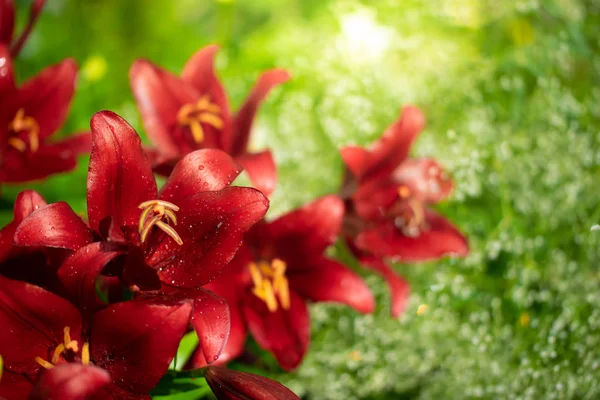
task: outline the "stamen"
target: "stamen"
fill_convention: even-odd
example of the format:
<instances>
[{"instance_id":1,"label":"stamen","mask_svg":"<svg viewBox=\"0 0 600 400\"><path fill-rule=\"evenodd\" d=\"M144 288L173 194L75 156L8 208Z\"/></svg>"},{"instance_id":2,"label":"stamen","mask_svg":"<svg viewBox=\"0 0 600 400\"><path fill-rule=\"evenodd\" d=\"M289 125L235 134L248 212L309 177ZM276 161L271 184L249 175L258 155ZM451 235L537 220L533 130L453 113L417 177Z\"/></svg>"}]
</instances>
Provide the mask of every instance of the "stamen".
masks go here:
<instances>
[{"instance_id":1,"label":"stamen","mask_svg":"<svg viewBox=\"0 0 600 400\"><path fill-rule=\"evenodd\" d=\"M70 332L70 328L71 327L67 326L63 328L64 336L64 341L65 345L69 344L71 341Z\"/></svg>"},{"instance_id":2,"label":"stamen","mask_svg":"<svg viewBox=\"0 0 600 400\"><path fill-rule=\"evenodd\" d=\"M211 102L209 96L205 95L200 98L196 103L187 104L181 107L177 114L177 120L180 125L189 127L194 141L195 143L200 144L204 141L205 135L202 123L209 125L216 129L221 130L224 126L224 120L218 115L221 113L221 109L218 105Z\"/></svg>"},{"instance_id":3,"label":"stamen","mask_svg":"<svg viewBox=\"0 0 600 400\"><path fill-rule=\"evenodd\" d=\"M273 259L270 264L264 261L257 262L258 264L253 262L249 264L249 269L252 280L254 286L252 292L260 299L265 302L270 312L275 312L278 308L278 304L277 299L279 299L279 303L284 310L290 309L290 300L289 283L285 275L286 263L279 259Z\"/></svg>"},{"instance_id":4,"label":"stamen","mask_svg":"<svg viewBox=\"0 0 600 400\"><path fill-rule=\"evenodd\" d=\"M1 355L0 356L0 383L2 379L3 369L3 359Z\"/></svg>"},{"instance_id":5,"label":"stamen","mask_svg":"<svg viewBox=\"0 0 600 400\"><path fill-rule=\"evenodd\" d=\"M90 357L89 344L88 342L84 342L82 348L81 357L83 366L84 365L88 365L90 362Z\"/></svg>"},{"instance_id":6,"label":"stamen","mask_svg":"<svg viewBox=\"0 0 600 400\"><path fill-rule=\"evenodd\" d=\"M51 363L55 365L57 364L60 359L61 354L65 351L65 345L63 344L59 344L54 351L51 359Z\"/></svg>"},{"instance_id":7,"label":"stamen","mask_svg":"<svg viewBox=\"0 0 600 400\"><path fill-rule=\"evenodd\" d=\"M36 355L35 360L39 365L40 365L46 369L50 369L54 368L54 365L43 359L37 356Z\"/></svg>"},{"instance_id":8,"label":"stamen","mask_svg":"<svg viewBox=\"0 0 600 400\"><path fill-rule=\"evenodd\" d=\"M411 191L408 186L404 185L402 185L397 188L398 195L401 199L405 199L409 197L411 195Z\"/></svg>"},{"instance_id":9,"label":"stamen","mask_svg":"<svg viewBox=\"0 0 600 400\"><path fill-rule=\"evenodd\" d=\"M31 152L34 153L39 149L39 139L40 127L36 120L32 117L26 116L24 108L20 108L15 115L14 119L9 123L8 128L16 134L23 132L27 132L29 140L29 147ZM20 152L24 152L27 147L26 143L21 139L17 137L12 137L8 139L8 143L13 147Z\"/></svg>"},{"instance_id":10,"label":"stamen","mask_svg":"<svg viewBox=\"0 0 600 400\"><path fill-rule=\"evenodd\" d=\"M138 227L138 231L140 235L140 240L143 244L146 240L151 230L154 226L158 227L174 240L177 244L182 245L183 241L176 231L168 223L170 222L177 226L177 218L175 212L179 211L179 207L172 203L162 200L151 200L141 203L138 207L143 210L140 216Z\"/></svg>"}]
</instances>

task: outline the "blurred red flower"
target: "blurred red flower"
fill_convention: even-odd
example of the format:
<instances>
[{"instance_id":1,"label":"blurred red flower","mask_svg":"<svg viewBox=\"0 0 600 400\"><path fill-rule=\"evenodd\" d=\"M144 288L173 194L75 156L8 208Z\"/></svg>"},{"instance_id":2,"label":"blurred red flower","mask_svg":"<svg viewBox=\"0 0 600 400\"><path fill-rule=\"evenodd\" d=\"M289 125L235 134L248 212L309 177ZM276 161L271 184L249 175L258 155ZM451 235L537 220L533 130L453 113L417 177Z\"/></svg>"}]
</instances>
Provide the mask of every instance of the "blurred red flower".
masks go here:
<instances>
[{"instance_id":1,"label":"blurred red flower","mask_svg":"<svg viewBox=\"0 0 600 400\"><path fill-rule=\"evenodd\" d=\"M259 78L246 100L237 113L232 115L226 93L214 69L214 58L218 47L213 44L200 50L190 58L179 77L161 68L146 60L137 60L130 69L130 80L133 93L139 107L146 131L155 147L150 153L153 157L153 167L159 174L168 175L177 160L194 150L202 148L218 148L230 154L246 171L255 186L268 195L274 190L276 183L276 167L270 150L257 153L249 153L248 146L250 131L257 109L272 88L287 81L290 77L285 70L275 69L264 72Z\"/></svg>"},{"instance_id":2,"label":"blurred red flower","mask_svg":"<svg viewBox=\"0 0 600 400\"><path fill-rule=\"evenodd\" d=\"M14 40L15 10L14 0L0 0L0 44L10 48L10 54L15 58L19 53L29 37L38 18L45 4L46 0L33 0L31 3L29 17L25 27L19 36Z\"/></svg>"},{"instance_id":3,"label":"blurred red flower","mask_svg":"<svg viewBox=\"0 0 600 400\"><path fill-rule=\"evenodd\" d=\"M46 69L26 82L20 87L16 87L11 58L6 47L0 45L0 183L18 183L41 179L53 174L72 170L76 166L78 154L89 152L90 146L89 134L79 134L58 142L51 143L46 140L58 131L66 119L76 82L77 67L73 59L67 59Z\"/></svg>"},{"instance_id":4,"label":"blurred red flower","mask_svg":"<svg viewBox=\"0 0 600 400\"><path fill-rule=\"evenodd\" d=\"M447 198L453 189L453 183L450 177L434 159L408 159L409 152L413 142L425 125L425 117L417 107L407 106L402 111L401 117L383 133L382 137L366 148L352 146L344 147L341 152L347 171L341 194L346 206L343 232L352 249L365 266L378 272L386 279L392 291L393 300L392 313L397 317L404 308L408 293L408 285L382 260L387 258L407 262L415 262L435 259L448 255L465 256L469 250L467 240L457 228L441 215L431 210L429 206Z\"/></svg>"}]
</instances>

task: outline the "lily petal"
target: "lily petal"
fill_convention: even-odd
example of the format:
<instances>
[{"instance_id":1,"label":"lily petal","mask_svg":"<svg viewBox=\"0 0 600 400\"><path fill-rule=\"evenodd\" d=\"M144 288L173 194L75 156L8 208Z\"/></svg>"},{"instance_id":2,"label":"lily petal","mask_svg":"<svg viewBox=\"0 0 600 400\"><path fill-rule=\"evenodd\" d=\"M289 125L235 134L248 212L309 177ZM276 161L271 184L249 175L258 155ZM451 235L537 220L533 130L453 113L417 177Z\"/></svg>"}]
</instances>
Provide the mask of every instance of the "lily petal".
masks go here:
<instances>
[{"instance_id":1,"label":"lily petal","mask_svg":"<svg viewBox=\"0 0 600 400\"><path fill-rule=\"evenodd\" d=\"M264 226L264 239L258 240L272 241L280 254L286 258L292 259L309 255L320 254L336 240L341 228L341 224L344 213L344 205L341 199L333 195L328 195L307 204L291 212Z\"/></svg>"},{"instance_id":2,"label":"lily petal","mask_svg":"<svg viewBox=\"0 0 600 400\"><path fill-rule=\"evenodd\" d=\"M421 233L416 237L405 236L394 225L393 221L386 221L373 228L360 233L354 242L358 248L379 257L388 257L407 262L417 262L438 259L445 256L464 256L468 254L469 248L467 240L457 228L442 216L430 210L426 210L425 215L429 229Z\"/></svg>"},{"instance_id":3,"label":"lily petal","mask_svg":"<svg viewBox=\"0 0 600 400\"><path fill-rule=\"evenodd\" d=\"M200 94L193 86L171 73L146 60L139 59L135 61L130 70L130 84L148 136L160 154L167 158L175 158L194 150L183 135L183 130L177 130L177 114L182 106L195 102L200 98Z\"/></svg>"},{"instance_id":4,"label":"lily petal","mask_svg":"<svg viewBox=\"0 0 600 400\"><path fill-rule=\"evenodd\" d=\"M69 257L59 269L57 273L60 280L63 285L65 293L72 302L76 305L85 316L105 306L97 295L98 279L103 268L111 261L123 253L122 251L118 251L109 244L102 242L96 242L83 247Z\"/></svg>"},{"instance_id":5,"label":"lily petal","mask_svg":"<svg viewBox=\"0 0 600 400\"><path fill-rule=\"evenodd\" d=\"M421 110L414 106L405 106L402 110L400 118L385 130L381 138L368 147L368 157L362 168L358 176L364 179L369 179L389 174L392 171L402 162L407 158L412 144L425 125L425 117Z\"/></svg>"},{"instance_id":6,"label":"lily petal","mask_svg":"<svg viewBox=\"0 0 600 400\"><path fill-rule=\"evenodd\" d=\"M91 122L93 148L91 155L88 176L88 191L87 195L89 223L92 229L99 233L100 224L108 218L112 218L112 225L116 227L137 226L141 211L138 207L142 202L156 198L157 194L156 183L148 160L141 146L140 138L132 127L123 119L116 114L109 111L101 111L93 116ZM110 235L115 235L114 239L120 239L113 228Z\"/></svg>"},{"instance_id":7,"label":"lily petal","mask_svg":"<svg viewBox=\"0 0 600 400\"><path fill-rule=\"evenodd\" d=\"M127 391L140 394L147 393L155 386L167 370L176 353L179 343L185 332L189 322L192 309L192 302L181 302L134 300L111 305L95 314L92 331L91 357L95 364L105 369L111 374L114 384Z\"/></svg>"},{"instance_id":8,"label":"lily petal","mask_svg":"<svg viewBox=\"0 0 600 400\"><path fill-rule=\"evenodd\" d=\"M4 96L9 96L15 89L15 81L13 65L7 46L0 44L0 94ZM4 30L4 18L6 18L5 9L7 3L12 6L13 0L0 0L0 34L2 34L2 30ZM2 41L1 37L0 41Z\"/></svg>"},{"instance_id":9,"label":"lily petal","mask_svg":"<svg viewBox=\"0 0 600 400\"><path fill-rule=\"evenodd\" d=\"M291 290L290 295L290 307L287 311L280 307L274 312L270 312L264 302L252 294L248 294L243 303L243 313L248 325L249 330L254 338L261 347L271 351L283 369L287 371L294 370L301 362L307 350L310 339L310 321L307 307L302 298Z\"/></svg>"},{"instance_id":10,"label":"lily petal","mask_svg":"<svg viewBox=\"0 0 600 400\"><path fill-rule=\"evenodd\" d=\"M19 193L15 201L13 214L15 218L0 231L0 262L4 261L9 257L14 245L14 235L21 221L39 208L44 206L47 204L41 195L35 191L28 189Z\"/></svg>"},{"instance_id":11,"label":"lily petal","mask_svg":"<svg viewBox=\"0 0 600 400\"><path fill-rule=\"evenodd\" d=\"M223 367L211 366L207 368L205 376L207 382L219 400L242 400L246 399L259 400L300 400L290 389L275 381L262 376L248 373L230 370Z\"/></svg>"},{"instance_id":12,"label":"lily petal","mask_svg":"<svg viewBox=\"0 0 600 400\"><path fill-rule=\"evenodd\" d=\"M191 317L191 323L195 330L198 336L201 351L205 360L210 364L218 359L228 339L230 330L230 312L227 302L221 297L207 290L201 288L199 289L178 289L159 294L159 296L173 300L180 300L191 299L193 302L193 309Z\"/></svg>"},{"instance_id":13,"label":"lily petal","mask_svg":"<svg viewBox=\"0 0 600 400\"><path fill-rule=\"evenodd\" d=\"M92 141L90 132L83 132L74 134L60 141L52 143L52 147L60 149L63 151L69 152L76 155L81 154L90 153L92 148Z\"/></svg>"},{"instance_id":14,"label":"lily petal","mask_svg":"<svg viewBox=\"0 0 600 400\"><path fill-rule=\"evenodd\" d=\"M409 159L402 163L392 174L393 179L397 184L406 185L414 195L422 201L428 203L437 203L449 197L454 187L454 183L450 177L436 160L427 158L420 159Z\"/></svg>"},{"instance_id":15,"label":"lily petal","mask_svg":"<svg viewBox=\"0 0 600 400\"><path fill-rule=\"evenodd\" d=\"M231 154L236 155L241 155L246 153L252 124L259 106L264 100L272 89L277 86L288 81L291 76L286 70L280 69L272 69L261 74L244 103L234 117L234 129Z\"/></svg>"},{"instance_id":16,"label":"lily petal","mask_svg":"<svg viewBox=\"0 0 600 400\"><path fill-rule=\"evenodd\" d=\"M387 283L391 294L391 313L394 318L399 317L405 309L410 295L410 286L408 282L394 271L393 269L382 260L376 257L364 256L359 259L362 266L368 269L375 271L383 277Z\"/></svg>"},{"instance_id":17,"label":"lily petal","mask_svg":"<svg viewBox=\"0 0 600 400\"><path fill-rule=\"evenodd\" d=\"M305 264L300 268L290 268L288 274L289 285L296 293L305 298L315 301L322 302L326 302L330 301L349 305L361 313L372 313L375 307L375 300L369 288L361 278L341 263L323 258L317 258L312 260L310 264Z\"/></svg>"},{"instance_id":18,"label":"lily petal","mask_svg":"<svg viewBox=\"0 0 600 400\"><path fill-rule=\"evenodd\" d=\"M49 399L64 400L84 400L89 398L98 393L102 388L110 383L111 379L108 372L92 365L86 365L75 363L64 363L54 368L43 371L34 388L29 397L30 400L45 400Z\"/></svg>"},{"instance_id":19,"label":"lily petal","mask_svg":"<svg viewBox=\"0 0 600 400\"><path fill-rule=\"evenodd\" d=\"M90 230L80 217L75 213L67 203L63 202L58 202L43 207L35 211L21 222L15 233L14 240L16 245L24 247L52 247L72 250L76 250L85 245L92 242L93 238Z\"/></svg>"},{"instance_id":20,"label":"lily petal","mask_svg":"<svg viewBox=\"0 0 600 400\"><path fill-rule=\"evenodd\" d=\"M63 124L67 116L74 91L77 73L77 65L73 59L67 59L45 69L38 74L24 83L19 89L16 95L15 104L24 109L25 115L32 117L36 120L40 128L39 135L40 139L46 138L57 131Z\"/></svg>"},{"instance_id":21,"label":"lily petal","mask_svg":"<svg viewBox=\"0 0 600 400\"><path fill-rule=\"evenodd\" d=\"M176 204L178 200L202 192L222 190L230 185L240 173L241 169L228 154L220 150L214 149L201 149L188 154L177 163L164 187L160 191L159 198Z\"/></svg>"},{"instance_id":22,"label":"lily petal","mask_svg":"<svg viewBox=\"0 0 600 400\"><path fill-rule=\"evenodd\" d=\"M0 0L0 42L4 45L8 45L11 43L13 34L15 17L14 0Z\"/></svg>"},{"instance_id":23,"label":"lily petal","mask_svg":"<svg viewBox=\"0 0 600 400\"><path fill-rule=\"evenodd\" d=\"M40 357L47 360L51 357L51 353L63 337L63 329L68 325L71 329L71 338L78 341L81 330L81 319L78 310L66 300L51 293L39 287L24 282L11 280L0 276L0 333L0 352L4 360L4 368L12 372L34 374L42 367L35 361L35 357Z\"/></svg>"},{"instance_id":24,"label":"lily petal","mask_svg":"<svg viewBox=\"0 0 600 400\"><path fill-rule=\"evenodd\" d=\"M269 201L262 193L252 188L230 187L218 192L202 192L182 200L177 204L180 208L177 215L180 221L175 229L183 241L182 246L169 238L165 238L152 253L152 258L146 262L158 269L161 280L168 285L186 288L198 288L215 278L232 259L241 244L244 233L263 217L268 208ZM147 241L152 242L152 237Z\"/></svg>"},{"instance_id":25,"label":"lily petal","mask_svg":"<svg viewBox=\"0 0 600 400\"><path fill-rule=\"evenodd\" d=\"M28 376L21 374L13 373L9 371L5 370L2 375L2 380L0 386L0 399L27 399L32 390L35 379L35 376Z\"/></svg>"},{"instance_id":26,"label":"lily petal","mask_svg":"<svg viewBox=\"0 0 600 400\"><path fill-rule=\"evenodd\" d=\"M43 145L34 153L26 155L16 152L11 152L5 155L4 166L0 171L0 182L15 183L20 183L42 179L54 174L61 173L73 170L77 165L77 158L75 153L68 149L60 143L57 144Z\"/></svg>"},{"instance_id":27,"label":"lily petal","mask_svg":"<svg viewBox=\"0 0 600 400\"><path fill-rule=\"evenodd\" d=\"M244 169L248 175L253 185L267 196L269 196L275 189L277 182L277 170L274 158L270 150L266 150L258 153L246 153L236 158L236 160Z\"/></svg>"}]
</instances>

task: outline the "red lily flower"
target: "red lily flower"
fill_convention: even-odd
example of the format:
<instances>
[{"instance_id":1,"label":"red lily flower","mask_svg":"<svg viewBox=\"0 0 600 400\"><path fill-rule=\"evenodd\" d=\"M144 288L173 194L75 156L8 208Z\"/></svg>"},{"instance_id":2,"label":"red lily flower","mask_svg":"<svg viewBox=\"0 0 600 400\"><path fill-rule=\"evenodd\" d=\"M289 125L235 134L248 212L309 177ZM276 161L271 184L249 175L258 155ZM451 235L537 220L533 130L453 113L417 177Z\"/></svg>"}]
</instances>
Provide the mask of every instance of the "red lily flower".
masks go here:
<instances>
[{"instance_id":1,"label":"red lily flower","mask_svg":"<svg viewBox=\"0 0 600 400\"><path fill-rule=\"evenodd\" d=\"M461 232L442 216L427 207L447 198L453 189L453 182L437 162L431 159L408 159L410 147L425 123L424 114L417 108L409 105L403 109L401 117L385 131L382 137L366 149L360 147L350 146L342 149L341 154L347 168L345 183L341 193L346 205L346 213L344 221L344 233L352 249L366 267L377 271L387 280L393 295L392 314L397 317L402 311L408 294L408 284L395 274L391 268L381 261L383 257L409 262L429 260L448 255L465 256L468 252L468 244Z\"/></svg>"},{"instance_id":2,"label":"red lily flower","mask_svg":"<svg viewBox=\"0 0 600 400\"><path fill-rule=\"evenodd\" d=\"M33 0L31 4L29 19L24 29L17 39L13 41L14 28L15 22L15 13L14 0L0 0L0 44L11 47L10 52L13 57L16 57L26 42L45 3L45 0Z\"/></svg>"},{"instance_id":3,"label":"red lily flower","mask_svg":"<svg viewBox=\"0 0 600 400\"><path fill-rule=\"evenodd\" d=\"M32 190L25 190L17 196L14 206L14 219L0 231L0 274L13 279L23 280L54 291L58 289L57 269L68 256L76 249L92 241L92 237L86 225L67 204L62 202L48 205L39 193ZM42 246L21 247L14 244L14 237L22 221L40 210L46 217L38 221L37 231L44 233L53 231L58 227L63 236L53 235L54 240L48 241ZM68 226L68 229L60 229L61 226Z\"/></svg>"},{"instance_id":4,"label":"red lily flower","mask_svg":"<svg viewBox=\"0 0 600 400\"><path fill-rule=\"evenodd\" d=\"M106 370L92 365L88 365L71 363L65 363L41 372L41 374L33 390L29 395L29 399L34 400L44 400L48 399L65 400L82 400L91 398L102 394L101 390L111 382L110 374Z\"/></svg>"},{"instance_id":5,"label":"red lily flower","mask_svg":"<svg viewBox=\"0 0 600 400\"><path fill-rule=\"evenodd\" d=\"M198 334L205 355L209 361L215 360L221 352L229 333L229 313L227 304L220 298L201 287L218 275L234 256L246 231L264 215L268 207L268 199L255 188L228 187L240 172L239 168L227 154L215 149L198 150L187 155L177 164L165 185L158 191L151 167L137 134L129 124L114 113L106 111L95 114L91 121L93 143L88 178L88 213L90 226L103 243L93 243L79 250L60 268L58 275L70 299L88 314L104 306L94 296L94 286L108 264L117 269L116 273L131 289L145 291L138 296L177 300L194 299L194 309L191 322ZM43 246L69 227L41 233L39 226L47 218L43 209L22 221L15 235L15 243L21 246Z\"/></svg>"},{"instance_id":6,"label":"red lily flower","mask_svg":"<svg viewBox=\"0 0 600 400\"><path fill-rule=\"evenodd\" d=\"M17 183L41 179L53 174L72 170L76 166L78 154L89 151L90 143L88 134L77 135L56 143L48 143L47 139L59 129L66 118L75 87L77 67L73 59L68 59L46 69L36 76L28 80L19 89L15 85L15 80L11 60L6 47L0 45L0 183Z\"/></svg>"},{"instance_id":7,"label":"red lily flower","mask_svg":"<svg viewBox=\"0 0 600 400\"><path fill-rule=\"evenodd\" d=\"M223 367L211 366L206 368L205 378L218 400L271 400L275 399L282 400L300 400L297 396L286 387L279 383L270 379L254 374L229 370Z\"/></svg>"},{"instance_id":8,"label":"red lily flower","mask_svg":"<svg viewBox=\"0 0 600 400\"><path fill-rule=\"evenodd\" d=\"M369 289L360 277L343 265L324 256L325 249L335 241L340 230L344 210L342 201L335 196L326 196L306 205L271 222L257 225L246 235L245 244L222 276L210 283L207 287L227 299L231 312L231 328L230 337L219 362L225 362L239 355L243 349L247 328L260 346L272 352L284 369L293 370L298 366L308 347L310 336L309 318L306 300L344 303L363 313L371 313L374 308L374 299ZM196 354L190 365L197 367L204 364L201 354Z\"/></svg>"},{"instance_id":9,"label":"red lily flower","mask_svg":"<svg viewBox=\"0 0 600 400\"><path fill-rule=\"evenodd\" d=\"M77 309L64 299L31 284L0 277L0 324L3 328L0 332L0 349L4 362L4 371L0 387L0 395L13 399L27 398L36 383L36 376L44 369L57 369L49 376L43 373L33 394L57 392L67 398L69 394L85 391L74 382L66 382L69 373L81 372L84 368L71 367L58 369L60 364L75 363L101 368L111 375L111 383L99 389L107 375L86 369L85 382L80 380L79 385L89 384L91 392L99 390L98 399L151 399L147 394L163 376L175 354L179 343L186 330L192 307L189 301L172 302L174 301L151 302L136 300L115 304L95 314L90 330L83 330L81 317Z\"/></svg>"},{"instance_id":10,"label":"red lily flower","mask_svg":"<svg viewBox=\"0 0 600 400\"><path fill-rule=\"evenodd\" d=\"M268 195L274 190L276 182L276 167L270 151L255 153L248 152L248 143L252 123L258 107L273 87L287 81L291 77L285 70L275 69L262 73L245 102L234 116L231 112L226 93L214 70L214 57L218 47L213 44L200 50L190 58L179 77L145 60L137 60L130 69L130 80L133 93L139 108L148 135L156 148L154 168L160 174L169 174L175 161L192 151L201 148L217 148L229 153L246 171L255 186Z\"/></svg>"}]
</instances>

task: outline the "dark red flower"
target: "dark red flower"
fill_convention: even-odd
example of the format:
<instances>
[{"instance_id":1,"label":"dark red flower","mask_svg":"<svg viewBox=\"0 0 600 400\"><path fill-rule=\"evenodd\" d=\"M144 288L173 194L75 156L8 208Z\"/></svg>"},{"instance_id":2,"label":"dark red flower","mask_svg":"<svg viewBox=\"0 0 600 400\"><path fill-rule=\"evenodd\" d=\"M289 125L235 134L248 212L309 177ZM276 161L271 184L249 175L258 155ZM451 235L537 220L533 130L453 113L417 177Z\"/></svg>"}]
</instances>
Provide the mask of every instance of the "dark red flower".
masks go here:
<instances>
[{"instance_id":1,"label":"dark red flower","mask_svg":"<svg viewBox=\"0 0 600 400\"><path fill-rule=\"evenodd\" d=\"M290 389L277 382L259 375L230 370L223 367L215 366L206 367L205 378L218 400L300 400Z\"/></svg>"},{"instance_id":2,"label":"dark red flower","mask_svg":"<svg viewBox=\"0 0 600 400\"><path fill-rule=\"evenodd\" d=\"M86 380L90 391L99 390L98 399L149 399L148 393L165 373L187 328L192 306L189 301L157 301L133 300L112 305L96 313L89 329L83 329L81 316L76 308L64 299L31 284L0 277L0 350L4 363L4 370L0 387L0 395L12 399L26 398L35 385L39 373L44 369L54 369L65 363L92 365L105 370L111 377L111 383L98 390L105 379L99 372L86 369ZM42 374L33 394L54 392L66 395L59 390L86 391L74 382L67 382L69 372L82 372L83 368L71 367L58 370L50 375Z\"/></svg>"},{"instance_id":3,"label":"dark red flower","mask_svg":"<svg viewBox=\"0 0 600 400\"><path fill-rule=\"evenodd\" d=\"M58 142L48 142L48 138L59 130L66 119L75 86L77 68L75 62L69 59L47 68L34 77L28 80L20 87L16 88L12 64L7 48L0 45L0 183L17 183L41 179L53 174L72 170L76 166L78 154L89 151L90 145L89 134L80 134Z\"/></svg>"},{"instance_id":4,"label":"dark red flower","mask_svg":"<svg viewBox=\"0 0 600 400\"><path fill-rule=\"evenodd\" d=\"M41 372L41 374L29 396L29 400L45 400L49 399L58 400L85 400L97 395L101 395L101 390L111 382L110 374L105 370L96 366L72 363L65 363Z\"/></svg>"},{"instance_id":5,"label":"dark red flower","mask_svg":"<svg viewBox=\"0 0 600 400\"><path fill-rule=\"evenodd\" d=\"M219 362L225 362L239 355L243 349L247 328L260 346L272 352L282 367L287 370L294 370L302 359L308 347L310 336L310 323L306 301L335 302L346 304L363 313L371 313L374 308L374 299L369 289L360 277L343 265L326 257L323 253L336 239L339 232L343 215L343 202L335 196L326 196L306 205L271 222L259 224L246 235L245 243L223 275L206 286L228 300L231 312L231 331L229 340ZM200 354L196 354L192 362L193 367L204 365Z\"/></svg>"},{"instance_id":6,"label":"dark red flower","mask_svg":"<svg viewBox=\"0 0 600 400\"><path fill-rule=\"evenodd\" d=\"M81 249L67 260L58 273L66 294L86 315L106 306L96 298L94 289L108 268L114 267L110 274L118 276L141 297L176 300L193 299L192 324L198 333L203 352L209 361L215 360L221 352L229 333L229 310L224 300L201 287L216 277L231 260L240 246L244 233L265 214L269 202L262 193L255 189L229 186L241 170L226 153L215 149L198 150L187 155L176 165L164 187L158 192L150 164L141 146L140 139L132 127L116 114L105 111L96 114L92 119L92 140L93 144L88 177L88 213L90 226L103 243L92 243ZM40 213L29 217L20 224L15 240L20 246L43 246L69 227L49 232L40 232Z\"/></svg>"},{"instance_id":7,"label":"dark red flower","mask_svg":"<svg viewBox=\"0 0 600 400\"><path fill-rule=\"evenodd\" d=\"M15 21L15 13L14 0L0 0L0 44L10 48L10 52L13 57L17 56L30 35L35 23L45 4L46 0L33 0L31 4L29 17L26 25L22 32L17 38L13 40Z\"/></svg>"},{"instance_id":8,"label":"dark red flower","mask_svg":"<svg viewBox=\"0 0 600 400\"><path fill-rule=\"evenodd\" d=\"M354 146L343 148L341 152L347 171L341 195L345 200L346 210L344 222L344 234L354 252L363 262L365 266L378 272L387 280L393 295L392 313L396 316L403 310L408 292L408 285L383 262L382 258L413 262L435 259L448 255L465 256L469 251L467 241L460 231L441 215L431 210L429 206L447 198L453 189L453 183L449 176L434 159L409 159L408 155L413 142L425 124L425 117L417 107L408 106L403 109L401 117L385 131L381 138L366 149Z\"/></svg>"},{"instance_id":9,"label":"dark red flower","mask_svg":"<svg viewBox=\"0 0 600 400\"><path fill-rule=\"evenodd\" d=\"M200 50L190 58L179 77L145 60L136 60L130 71L130 81L147 133L156 148L152 151L156 172L168 175L176 161L193 150L201 148L217 148L229 153L246 171L256 187L268 195L274 190L276 182L276 168L271 152L267 150L259 153L248 153L248 144L251 127L258 107L273 87L287 81L290 76L285 70L275 69L263 73L260 77L244 103L235 115L232 115L226 93L214 69L214 59L217 49L217 45L211 45Z\"/></svg>"}]
</instances>

